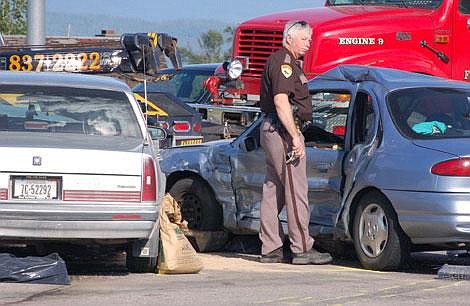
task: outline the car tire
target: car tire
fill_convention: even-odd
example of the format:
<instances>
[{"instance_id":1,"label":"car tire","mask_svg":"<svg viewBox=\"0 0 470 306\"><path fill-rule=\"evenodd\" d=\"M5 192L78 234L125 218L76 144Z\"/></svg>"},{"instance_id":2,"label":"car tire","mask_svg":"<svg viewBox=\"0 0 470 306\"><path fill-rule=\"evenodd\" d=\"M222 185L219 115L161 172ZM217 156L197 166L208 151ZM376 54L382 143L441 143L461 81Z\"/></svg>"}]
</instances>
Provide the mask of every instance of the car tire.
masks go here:
<instances>
[{"instance_id":1,"label":"car tire","mask_svg":"<svg viewBox=\"0 0 470 306\"><path fill-rule=\"evenodd\" d=\"M400 227L397 216L390 203L383 195L377 192L366 194L360 201L355 214L353 226L353 237L356 254L364 269L387 271L385 270L396 270L402 266L410 254L409 247L409 240Z\"/></svg>"},{"instance_id":2,"label":"car tire","mask_svg":"<svg viewBox=\"0 0 470 306\"><path fill-rule=\"evenodd\" d=\"M127 251L126 254L126 264L127 268L130 273L155 273L157 268L157 257L136 257L132 255L132 246L130 246Z\"/></svg>"},{"instance_id":3,"label":"car tire","mask_svg":"<svg viewBox=\"0 0 470 306\"><path fill-rule=\"evenodd\" d=\"M180 180L179 180L170 188L169 192L173 197L181 206L182 215L183 219L187 221L189 229L205 231L217 231L223 229L223 216L222 207L218 204L212 191L205 182L198 178L185 178Z\"/></svg>"}]
</instances>

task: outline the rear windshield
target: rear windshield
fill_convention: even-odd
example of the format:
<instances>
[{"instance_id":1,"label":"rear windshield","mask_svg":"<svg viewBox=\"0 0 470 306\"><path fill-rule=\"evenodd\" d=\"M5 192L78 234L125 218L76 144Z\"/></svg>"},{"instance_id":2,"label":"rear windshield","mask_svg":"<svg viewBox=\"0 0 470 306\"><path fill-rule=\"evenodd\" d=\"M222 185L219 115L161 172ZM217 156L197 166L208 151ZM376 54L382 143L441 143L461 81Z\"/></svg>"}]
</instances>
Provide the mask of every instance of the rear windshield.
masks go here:
<instances>
[{"instance_id":1,"label":"rear windshield","mask_svg":"<svg viewBox=\"0 0 470 306\"><path fill-rule=\"evenodd\" d=\"M417 8L434 9L440 6L443 0L328 0L326 5L333 6L352 5L375 6L379 5L384 6L398 6L408 8Z\"/></svg>"},{"instance_id":2,"label":"rear windshield","mask_svg":"<svg viewBox=\"0 0 470 306\"><path fill-rule=\"evenodd\" d=\"M400 132L407 137L417 139L454 138L470 137L470 90L466 90L445 88L413 88L400 90L390 93L387 98L387 104L394 122Z\"/></svg>"},{"instance_id":3,"label":"rear windshield","mask_svg":"<svg viewBox=\"0 0 470 306\"><path fill-rule=\"evenodd\" d=\"M0 86L0 131L6 131L48 133L65 133L87 135L112 136L119 136L143 138L135 114L125 93L112 91L102 90L81 89L66 87L32 86L5 86Z\"/></svg>"}]
</instances>

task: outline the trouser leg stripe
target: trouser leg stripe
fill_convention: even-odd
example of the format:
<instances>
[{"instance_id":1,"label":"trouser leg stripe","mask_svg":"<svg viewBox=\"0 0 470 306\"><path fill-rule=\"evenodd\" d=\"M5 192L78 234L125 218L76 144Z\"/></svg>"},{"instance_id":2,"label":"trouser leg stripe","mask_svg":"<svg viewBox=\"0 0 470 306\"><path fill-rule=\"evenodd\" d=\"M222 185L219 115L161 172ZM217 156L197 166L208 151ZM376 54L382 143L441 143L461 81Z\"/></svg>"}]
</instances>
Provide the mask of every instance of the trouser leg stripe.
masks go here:
<instances>
[{"instance_id":1,"label":"trouser leg stripe","mask_svg":"<svg viewBox=\"0 0 470 306\"><path fill-rule=\"evenodd\" d=\"M300 221L297 206L295 195L295 191L293 183L292 170L292 166L290 163L289 165L285 164L287 168L287 172L288 176L287 177L289 181L290 195L291 195L293 210L295 218L296 224L300 233L302 241L302 248L305 253L307 251L306 240L305 234ZM288 149L287 144L283 138L283 143L286 153Z\"/></svg>"}]
</instances>

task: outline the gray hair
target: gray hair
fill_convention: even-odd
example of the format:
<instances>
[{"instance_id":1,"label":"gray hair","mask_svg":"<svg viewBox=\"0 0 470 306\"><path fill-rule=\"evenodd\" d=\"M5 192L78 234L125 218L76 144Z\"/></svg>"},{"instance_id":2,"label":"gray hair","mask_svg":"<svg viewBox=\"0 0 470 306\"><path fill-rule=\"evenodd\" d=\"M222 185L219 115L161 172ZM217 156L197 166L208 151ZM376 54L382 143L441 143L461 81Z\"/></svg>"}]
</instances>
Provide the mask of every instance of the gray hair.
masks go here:
<instances>
[{"instance_id":1,"label":"gray hair","mask_svg":"<svg viewBox=\"0 0 470 306\"><path fill-rule=\"evenodd\" d=\"M287 22L284 28L283 37L282 43L283 47L286 47L287 41L287 36L290 35L295 35L298 31L303 30L307 30L309 34L310 37L312 33L312 29L308 23L304 21L300 20L294 20L292 21Z\"/></svg>"}]
</instances>

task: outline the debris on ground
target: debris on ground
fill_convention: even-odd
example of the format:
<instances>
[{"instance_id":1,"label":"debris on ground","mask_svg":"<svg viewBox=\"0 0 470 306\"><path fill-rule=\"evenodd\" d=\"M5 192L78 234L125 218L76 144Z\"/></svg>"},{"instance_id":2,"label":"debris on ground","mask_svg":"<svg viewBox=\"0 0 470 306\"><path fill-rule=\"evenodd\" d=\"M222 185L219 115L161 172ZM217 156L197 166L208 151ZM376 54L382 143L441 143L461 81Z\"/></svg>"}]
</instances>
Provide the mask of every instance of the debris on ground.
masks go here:
<instances>
[{"instance_id":1,"label":"debris on ground","mask_svg":"<svg viewBox=\"0 0 470 306\"><path fill-rule=\"evenodd\" d=\"M15 255L7 253L0 253L0 281L26 283L45 284L70 285L70 281L65 263L61 257L56 252L43 257L30 256L24 257L16 257Z\"/></svg>"},{"instance_id":2,"label":"debris on ground","mask_svg":"<svg viewBox=\"0 0 470 306\"><path fill-rule=\"evenodd\" d=\"M470 280L470 266L444 264L440 269L439 269L437 274L439 279L456 280Z\"/></svg>"}]
</instances>

